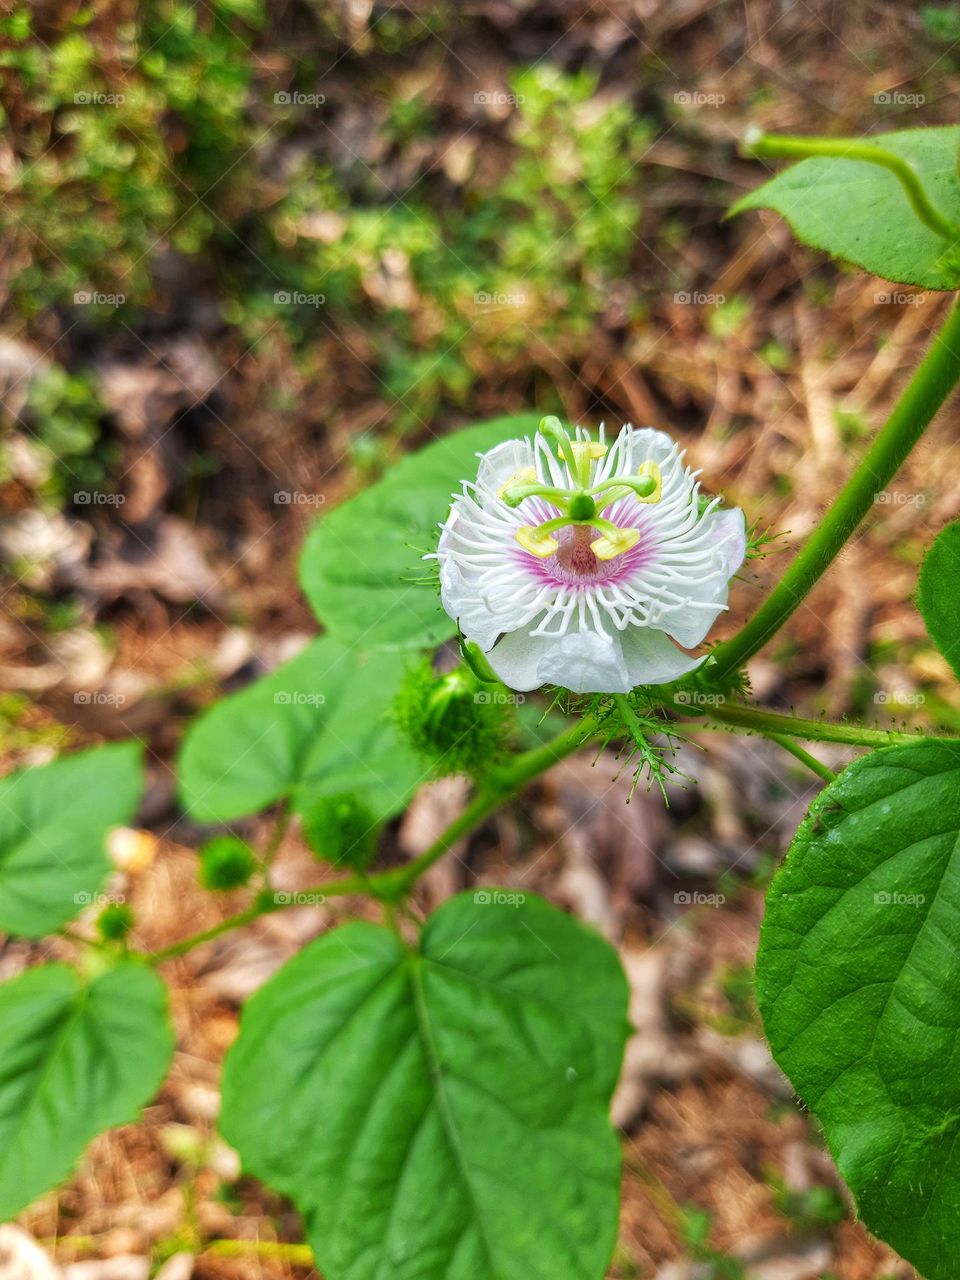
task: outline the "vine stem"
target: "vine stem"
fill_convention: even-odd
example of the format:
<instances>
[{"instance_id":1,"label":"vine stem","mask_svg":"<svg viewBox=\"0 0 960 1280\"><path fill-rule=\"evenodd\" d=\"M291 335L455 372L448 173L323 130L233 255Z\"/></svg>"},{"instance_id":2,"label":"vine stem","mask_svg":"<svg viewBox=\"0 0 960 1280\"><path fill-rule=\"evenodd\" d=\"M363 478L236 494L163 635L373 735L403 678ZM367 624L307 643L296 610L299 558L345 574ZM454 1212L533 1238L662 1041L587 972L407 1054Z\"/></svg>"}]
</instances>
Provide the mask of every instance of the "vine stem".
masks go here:
<instances>
[{"instance_id":1,"label":"vine stem","mask_svg":"<svg viewBox=\"0 0 960 1280\"><path fill-rule=\"evenodd\" d=\"M792 739L784 735L769 733L767 737L797 759L801 763L817 776L827 783L834 781L838 775Z\"/></svg>"},{"instance_id":2,"label":"vine stem","mask_svg":"<svg viewBox=\"0 0 960 1280\"><path fill-rule=\"evenodd\" d=\"M879 434L803 548L753 617L729 640L716 647L704 669L704 677L713 683L721 683L738 670L782 627L824 573L870 509L877 494L886 487L960 379L960 305L955 301L947 318Z\"/></svg>"},{"instance_id":3,"label":"vine stem","mask_svg":"<svg viewBox=\"0 0 960 1280\"><path fill-rule=\"evenodd\" d=\"M599 723L588 714L542 746L520 754L486 778L468 806L424 852L404 866L371 875L354 875L321 883L313 888L289 896L294 906L299 899L369 894L388 904L395 904L406 895L418 878L486 817L530 781L578 749L598 733ZM156 964L181 956L197 946L287 905L265 890L250 907L201 932L189 936L151 955L151 963Z\"/></svg>"},{"instance_id":4,"label":"vine stem","mask_svg":"<svg viewBox=\"0 0 960 1280\"><path fill-rule=\"evenodd\" d=\"M724 725L756 732L764 736L838 743L877 748L916 742L924 739L922 734L852 725L798 717L730 701L726 701L702 709L702 714ZM693 714L688 707L669 704L672 709L685 716ZM956 741L960 739L938 735L937 740Z\"/></svg>"},{"instance_id":5,"label":"vine stem","mask_svg":"<svg viewBox=\"0 0 960 1280\"><path fill-rule=\"evenodd\" d=\"M960 237L960 226L941 213L932 202L914 167L901 156L871 141L778 135L761 135L746 137L742 150L748 155L760 158L835 158L867 162L885 168L896 177L914 211L923 223L938 236L953 243Z\"/></svg>"}]
</instances>

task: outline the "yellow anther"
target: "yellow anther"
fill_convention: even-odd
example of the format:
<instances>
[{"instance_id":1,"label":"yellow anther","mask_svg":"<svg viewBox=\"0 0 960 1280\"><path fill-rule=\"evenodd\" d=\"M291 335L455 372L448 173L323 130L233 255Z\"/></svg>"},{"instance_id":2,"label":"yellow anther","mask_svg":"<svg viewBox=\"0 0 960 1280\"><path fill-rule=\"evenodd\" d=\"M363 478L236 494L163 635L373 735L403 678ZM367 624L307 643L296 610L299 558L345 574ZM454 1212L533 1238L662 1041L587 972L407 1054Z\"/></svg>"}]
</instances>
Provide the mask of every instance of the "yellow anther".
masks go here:
<instances>
[{"instance_id":1,"label":"yellow anther","mask_svg":"<svg viewBox=\"0 0 960 1280\"><path fill-rule=\"evenodd\" d=\"M506 491L513 486L518 485L534 484L538 482L539 478L536 470L533 466L523 469L512 475L498 491L498 497L502 499Z\"/></svg>"},{"instance_id":2,"label":"yellow anther","mask_svg":"<svg viewBox=\"0 0 960 1280\"><path fill-rule=\"evenodd\" d=\"M514 535L515 539L523 549L540 558L546 558L556 553L559 548L559 543L550 532L543 533L539 527L526 525L517 529Z\"/></svg>"},{"instance_id":3,"label":"yellow anther","mask_svg":"<svg viewBox=\"0 0 960 1280\"><path fill-rule=\"evenodd\" d=\"M660 467L654 461L646 461L638 468L637 476L650 476L656 481L656 487L650 495L644 497L637 495L637 500L642 503L651 504L660 502L662 495L662 475Z\"/></svg>"},{"instance_id":4,"label":"yellow anther","mask_svg":"<svg viewBox=\"0 0 960 1280\"><path fill-rule=\"evenodd\" d=\"M598 442L584 441L573 441L572 445L573 459L579 463L581 459L585 457L590 460L597 460L603 458L607 452L607 446ZM566 446L560 446L560 455L564 461L570 461L566 454Z\"/></svg>"},{"instance_id":5,"label":"yellow anther","mask_svg":"<svg viewBox=\"0 0 960 1280\"><path fill-rule=\"evenodd\" d=\"M641 536L640 531L632 528L624 528L615 534L605 534L591 543L591 549L596 557L602 561L609 560L624 553L637 544Z\"/></svg>"}]
</instances>

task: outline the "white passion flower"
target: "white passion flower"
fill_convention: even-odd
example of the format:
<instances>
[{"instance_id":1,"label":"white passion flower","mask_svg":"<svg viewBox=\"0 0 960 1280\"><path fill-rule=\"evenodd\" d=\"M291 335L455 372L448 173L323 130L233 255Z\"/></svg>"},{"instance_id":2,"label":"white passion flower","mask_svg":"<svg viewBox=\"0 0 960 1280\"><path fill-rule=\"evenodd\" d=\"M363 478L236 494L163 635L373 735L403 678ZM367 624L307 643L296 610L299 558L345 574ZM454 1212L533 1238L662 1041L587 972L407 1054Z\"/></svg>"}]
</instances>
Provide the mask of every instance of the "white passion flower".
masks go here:
<instances>
[{"instance_id":1,"label":"white passion flower","mask_svg":"<svg viewBox=\"0 0 960 1280\"><path fill-rule=\"evenodd\" d=\"M527 691L549 683L577 692L626 693L637 686L672 682L705 661L678 649L673 641L688 649L699 645L727 603L729 581L744 560L746 545L744 514L738 509L720 509L721 499L701 500L696 474L685 467L679 446L663 432L626 426L608 448L601 426L599 444L580 427L571 439L556 418L544 418L535 437L508 441L481 455L476 481L465 481L442 527L438 550L442 604L466 638L479 646L498 677L512 689Z\"/></svg>"}]
</instances>

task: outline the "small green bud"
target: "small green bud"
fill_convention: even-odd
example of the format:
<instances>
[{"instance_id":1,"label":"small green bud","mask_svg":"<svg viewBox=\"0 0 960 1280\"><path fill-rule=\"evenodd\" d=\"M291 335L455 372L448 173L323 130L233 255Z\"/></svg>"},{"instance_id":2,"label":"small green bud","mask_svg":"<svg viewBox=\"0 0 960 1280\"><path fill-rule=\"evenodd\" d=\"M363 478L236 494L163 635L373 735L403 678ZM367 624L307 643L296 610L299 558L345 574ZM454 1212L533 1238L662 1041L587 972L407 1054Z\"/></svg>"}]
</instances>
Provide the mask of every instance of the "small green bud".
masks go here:
<instances>
[{"instance_id":1,"label":"small green bud","mask_svg":"<svg viewBox=\"0 0 960 1280\"><path fill-rule=\"evenodd\" d=\"M346 865L358 871L365 871L375 859L377 852L377 841L380 824L369 805L362 797L349 793L342 793L318 798L307 806L303 818L303 829L306 840L315 855L336 865Z\"/></svg>"},{"instance_id":2,"label":"small green bud","mask_svg":"<svg viewBox=\"0 0 960 1280\"><path fill-rule=\"evenodd\" d=\"M474 775L484 772L501 753L510 703L500 687L478 679L472 667L462 666L447 674L436 675L428 658L409 670L400 687L394 706L395 719L399 729L419 755L429 763L435 777L463 773Z\"/></svg>"},{"instance_id":3,"label":"small green bud","mask_svg":"<svg viewBox=\"0 0 960 1280\"><path fill-rule=\"evenodd\" d=\"M248 844L237 837L225 835L213 838L202 846L199 852L200 861L199 878L202 885L209 890L225 891L247 884L257 864L256 856Z\"/></svg>"},{"instance_id":4,"label":"small green bud","mask_svg":"<svg viewBox=\"0 0 960 1280\"><path fill-rule=\"evenodd\" d=\"M134 914L130 907L122 903L113 903L104 907L97 920L97 929L102 939L112 941L122 940L130 931L134 923Z\"/></svg>"}]
</instances>

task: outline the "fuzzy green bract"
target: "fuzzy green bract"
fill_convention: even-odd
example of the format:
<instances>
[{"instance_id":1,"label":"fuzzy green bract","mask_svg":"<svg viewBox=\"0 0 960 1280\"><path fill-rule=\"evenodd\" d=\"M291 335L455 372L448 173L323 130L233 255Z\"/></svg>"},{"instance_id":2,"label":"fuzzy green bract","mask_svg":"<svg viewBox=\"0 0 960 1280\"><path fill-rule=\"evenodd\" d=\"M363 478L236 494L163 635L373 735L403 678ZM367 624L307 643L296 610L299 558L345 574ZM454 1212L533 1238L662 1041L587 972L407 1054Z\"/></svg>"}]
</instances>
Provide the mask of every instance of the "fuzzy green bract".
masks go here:
<instances>
[{"instance_id":1,"label":"fuzzy green bract","mask_svg":"<svg viewBox=\"0 0 960 1280\"><path fill-rule=\"evenodd\" d=\"M133 1120L159 1086L167 1070L173 1046L165 985L143 964L124 963L86 984L67 966L51 965L33 969L0 986L0 1221L7 1220L68 1174L87 1143L103 1129Z\"/></svg>"},{"instance_id":2,"label":"fuzzy green bract","mask_svg":"<svg viewBox=\"0 0 960 1280\"><path fill-rule=\"evenodd\" d=\"M769 891L756 973L758 1001L773 1053L800 1095L823 1125L839 1170L851 1189L866 1225L906 1257L929 1280L953 1280L960 1248L960 1078L956 1065L960 1055L960 744L928 739L879 751L850 765L815 801Z\"/></svg>"},{"instance_id":3,"label":"fuzzy green bract","mask_svg":"<svg viewBox=\"0 0 960 1280\"><path fill-rule=\"evenodd\" d=\"M924 559L919 580L918 603L929 633L942 654L947 658L956 674L960 677L960 585L960 522L955 522L944 529L938 536Z\"/></svg>"},{"instance_id":4,"label":"fuzzy green bract","mask_svg":"<svg viewBox=\"0 0 960 1280\"><path fill-rule=\"evenodd\" d=\"M110 828L132 822L144 785L141 748L136 742L101 747L43 765L14 772L0 781L0 931L40 938L81 913L101 889L109 868L105 844Z\"/></svg>"},{"instance_id":5,"label":"fuzzy green bract","mask_svg":"<svg viewBox=\"0 0 960 1280\"><path fill-rule=\"evenodd\" d=\"M444 612L423 555L436 549L438 529L463 481L476 477L476 454L512 438L534 433L540 416L527 414L495 419L439 439L396 464L380 481L318 521L305 542L300 568L300 583L318 618L339 638L371 647L422 647L443 642L455 633L455 625Z\"/></svg>"},{"instance_id":6,"label":"fuzzy green bract","mask_svg":"<svg viewBox=\"0 0 960 1280\"><path fill-rule=\"evenodd\" d=\"M222 1129L249 1171L292 1197L304 1215L320 1272L334 1280L555 1280L559 1276L601 1280L616 1237L620 1149L606 1114L625 1043L627 986L615 952L600 937L536 897L484 890L449 899L426 923L418 950L410 950L390 931L367 923L350 923L318 939L288 963L247 1005L224 1075Z\"/></svg>"},{"instance_id":7,"label":"fuzzy green bract","mask_svg":"<svg viewBox=\"0 0 960 1280\"><path fill-rule=\"evenodd\" d=\"M406 662L402 655L385 652L366 653L325 636L311 642L301 654L246 688L222 700L190 727L177 765L181 798L185 809L200 822L226 822L255 813L287 797L297 811L319 795L355 792L364 795L375 817L386 818L401 810L421 778L421 769L394 731L389 709Z\"/></svg>"},{"instance_id":8,"label":"fuzzy green bract","mask_svg":"<svg viewBox=\"0 0 960 1280\"><path fill-rule=\"evenodd\" d=\"M960 287L960 245L950 245L919 220L894 174L866 161L818 157L801 160L740 200L731 213L768 207L785 218L799 241L891 281L937 290L953 290ZM911 163L936 207L948 217L960 222L960 180L957 169L960 126L914 129L875 135L865 141L875 142Z\"/></svg>"}]
</instances>

